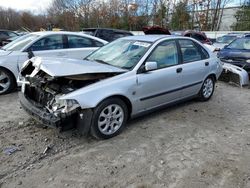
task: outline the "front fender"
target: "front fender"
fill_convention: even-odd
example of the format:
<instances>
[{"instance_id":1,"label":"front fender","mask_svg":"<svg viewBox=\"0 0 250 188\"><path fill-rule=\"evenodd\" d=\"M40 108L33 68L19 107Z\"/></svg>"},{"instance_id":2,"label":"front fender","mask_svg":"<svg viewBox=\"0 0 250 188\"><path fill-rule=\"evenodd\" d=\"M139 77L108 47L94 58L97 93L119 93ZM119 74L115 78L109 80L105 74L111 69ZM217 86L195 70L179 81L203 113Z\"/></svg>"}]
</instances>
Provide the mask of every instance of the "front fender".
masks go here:
<instances>
[{"instance_id":1,"label":"front fender","mask_svg":"<svg viewBox=\"0 0 250 188\"><path fill-rule=\"evenodd\" d=\"M1 57L0 60L0 67L4 68L10 71L15 77L17 80L18 74L18 67L17 67L18 65L17 64L18 56L4 56L6 57Z\"/></svg>"},{"instance_id":2,"label":"front fender","mask_svg":"<svg viewBox=\"0 0 250 188\"><path fill-rule=\"evenodd\" d=\"M136 74L126 73L120 75L112 77L113 78L106 79L82 88L77 90L62 97L60 99L64 100L67 99L73 99L77 101L80 105L82 109L94 108L95 107L102 101L107 98L116 95L120 95L125 97L129 99L132 104L133 104L133 96L135 91L136 83Z\"/></svg>"}]
</instances>

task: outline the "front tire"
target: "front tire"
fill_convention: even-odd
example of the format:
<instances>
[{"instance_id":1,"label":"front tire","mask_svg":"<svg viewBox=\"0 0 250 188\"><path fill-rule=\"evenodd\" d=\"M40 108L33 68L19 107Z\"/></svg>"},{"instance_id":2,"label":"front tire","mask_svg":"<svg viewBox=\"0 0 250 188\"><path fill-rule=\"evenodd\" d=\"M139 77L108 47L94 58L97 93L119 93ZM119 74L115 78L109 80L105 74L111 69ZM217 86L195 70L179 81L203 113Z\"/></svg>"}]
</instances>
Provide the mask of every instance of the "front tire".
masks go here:
<instances>
[{"instance_id":1,"label":"front tire","mask_svg":"<svg viewBox=\"0 0 250 188\"><path fill-rule=\"evenodd\" d=\"M111 138L121 133L124 128L127 121L128 115L128 110L126 105L121 99L117 98L109 98L100 103L94 110L93 116L92 119L91 131L91 135L98 139L106 139Z\"/></svg>"},{"instance_id":2,"label":"front tire","mask_svg":"<svg viewBox=\"0 0 250 188\"><path fill-rule=\"evenodd\" d=\"M12 74L7 70L2 68L0 68L0 95L7 94L13 91L16 87L16 80Z\"/></svg>"},{"instance_id":3,"label":"front tire","mask_svg":"<svg viewBox=\"0 0 250 188\"><path fill-rule=\"evenodd\" d=\"M215 85L215 81L213 77L210 76L206 78L205 81L204 81L199 93L199 99L202 101L208 101L212 96L214 92Z\"/></svg>"}]
</instances>

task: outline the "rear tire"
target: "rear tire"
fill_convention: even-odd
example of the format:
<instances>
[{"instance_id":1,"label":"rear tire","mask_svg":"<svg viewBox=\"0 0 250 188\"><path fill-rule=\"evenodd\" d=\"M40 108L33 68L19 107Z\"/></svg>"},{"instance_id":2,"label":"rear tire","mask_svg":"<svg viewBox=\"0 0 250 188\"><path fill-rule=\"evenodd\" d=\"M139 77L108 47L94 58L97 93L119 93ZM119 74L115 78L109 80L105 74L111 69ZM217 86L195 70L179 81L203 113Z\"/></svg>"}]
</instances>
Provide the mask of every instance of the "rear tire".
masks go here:
<instances>
[{"instance_id":1,"label":"rear tire","mask_svg":"<svg viewBox=\"0 0 250 188\"><path fill-rule=\"evenodd\" d=\"M212 96L214 92L215 85L215 81L213 77L210 76L206 78L205 81L204 81L199 93L199 99L202 101L208 101Z\"/></svg>"},{"instance_id":2,"label":"rear tire","mask_svg":"<svg viewBox=\"0 0 250 188\"><path fill-rule=\"evenodd\" d=\"M7 94L13 91L16 87L16 80L14 76L7 70L3 68L0 68L0 95Z\"/></svg>"},{"instance_id":3,"label":"rear tire","mask_svg":"<svg viewBox=\"0 0 250 188\"><path fill-rule=\"evenodd\" d=\"M111 138L121 133L124 128L127 121L128 115L128 110L126 105L121 99L117 98L109 98L100 103L94 110L94 112L92 118L92 123L90 131L91 135L98 139L106 139Z\"/></svg>"}]
</instances>

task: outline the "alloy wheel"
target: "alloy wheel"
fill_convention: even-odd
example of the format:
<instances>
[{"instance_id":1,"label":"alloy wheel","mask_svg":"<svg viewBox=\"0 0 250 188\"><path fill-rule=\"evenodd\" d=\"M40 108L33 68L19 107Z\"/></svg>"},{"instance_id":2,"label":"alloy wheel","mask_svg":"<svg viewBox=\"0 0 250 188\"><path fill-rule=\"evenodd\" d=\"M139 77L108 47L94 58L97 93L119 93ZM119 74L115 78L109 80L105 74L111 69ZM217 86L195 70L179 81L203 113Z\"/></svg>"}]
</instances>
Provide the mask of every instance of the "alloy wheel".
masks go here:
<instances>
[{"instance_id":1,"label":"alloy wheel","mask_svg":"<svg viewBox=\"0 0 250 188\"><path fill-rule=\"evenodd\" d=\"M124 119L124 112L122 108L122 107L117 104L110 104L102 110L99 116L98 121L98 128L101 133L105 135L109 135L113 134L119 130L123 123Z\"/></svg>"},{"instance_id":2,"label":"alloy wheel","mask_svg":"<svg viewBox=\"0 0 250 188\"><path fill-rule=\"evenodd\" d=\"M5 72L0 70L0 94L6 92L9 88L11 84L10 78L9 77Z\"/></svg>"},{"instance_id":3,"label":"alloy wheel","mask_svg":"<svg viewBox=\"0 0 250 188\"><path fill-rule=\"evenodd\" d=\"M212 95L214 88L213 80L211 78L207 78L204 83L202 92L204 97L207 98L208 98Z\"/></svg>"}]
</instances>

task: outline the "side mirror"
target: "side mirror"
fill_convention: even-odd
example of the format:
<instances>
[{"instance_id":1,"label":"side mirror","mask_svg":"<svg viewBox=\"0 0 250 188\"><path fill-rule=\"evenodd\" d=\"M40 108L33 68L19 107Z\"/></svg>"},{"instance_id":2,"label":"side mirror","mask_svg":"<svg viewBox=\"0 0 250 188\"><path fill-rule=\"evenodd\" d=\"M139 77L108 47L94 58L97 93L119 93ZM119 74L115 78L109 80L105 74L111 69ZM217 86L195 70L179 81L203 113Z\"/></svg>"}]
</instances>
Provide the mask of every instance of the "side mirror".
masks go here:
<instances>
[{"instance_id":1,"label":"side mirror","mask_svg":"<svg viewBox=\"0 0 250 188\"><path fill-rule=\"evenodd\" d=\"M225 45L224 48L227 48L228 46L229 45Z\"/></svg>"},{"instance_id":2,"label":"side mirror","mask_svg":"<svg viewBox=\"0 0 250 188\"><path fill-rule=\"evenodd\" d=\"M145 70L148 71L154 70L157 69L157 62L146 62L145 65Z\"/></svg>"}]
</instances>

